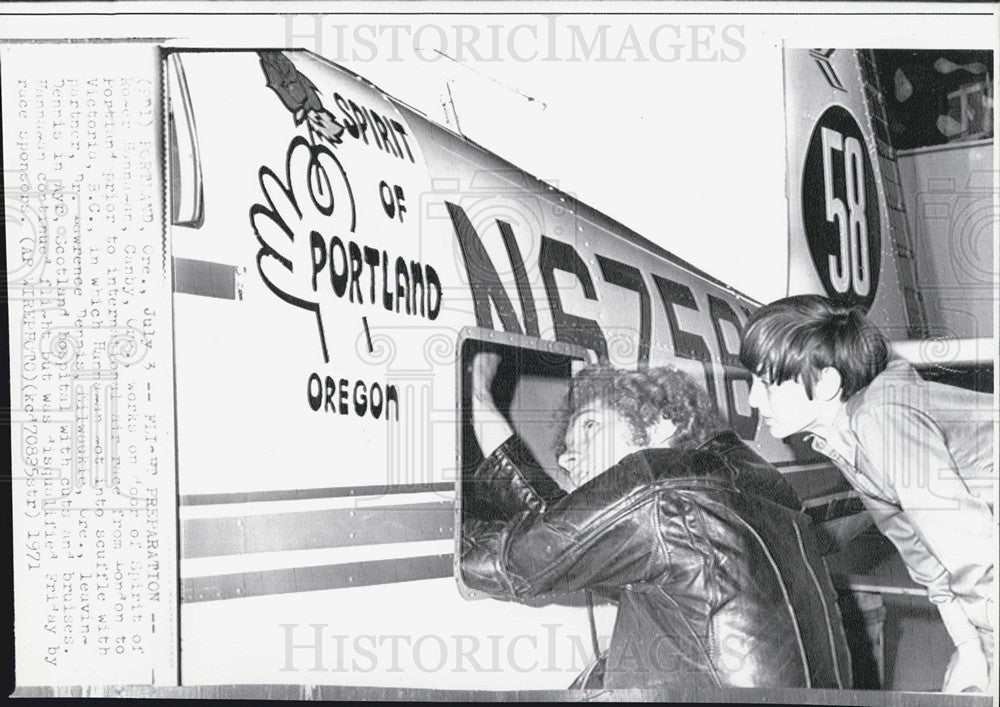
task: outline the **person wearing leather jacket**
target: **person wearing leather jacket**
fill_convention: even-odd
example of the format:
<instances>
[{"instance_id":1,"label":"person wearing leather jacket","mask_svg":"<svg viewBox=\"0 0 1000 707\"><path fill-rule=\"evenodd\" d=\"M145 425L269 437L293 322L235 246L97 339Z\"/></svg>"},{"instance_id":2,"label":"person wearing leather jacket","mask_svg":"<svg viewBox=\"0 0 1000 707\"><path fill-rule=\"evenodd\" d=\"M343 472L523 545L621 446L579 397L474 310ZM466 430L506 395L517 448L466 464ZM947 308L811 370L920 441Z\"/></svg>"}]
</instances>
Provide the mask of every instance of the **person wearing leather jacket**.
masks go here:
<instances>
[{"instance_id":1,"label":"person wearing leather jacket","mask_svg":"<svg viewBox=\"0 0 1000 707\"><path fill-rule=\"evenodd\" d=\"M850 688L850 660L836 597L809 518L802 513L800 501L780 473L720 424L705 393L688 375L671 368L623 371L601 366L583 370L572 382L559 465L566 471L565 489L547 475L496 408L488 389L499 363L498 354L479 353L473 364L473 424L486 457L465 486L462 573L465 584L501 599L525 601L541 595L587 589L618 600L618 615L603 666L603 687L721 686Z\"/></svg>"}]
</instances>

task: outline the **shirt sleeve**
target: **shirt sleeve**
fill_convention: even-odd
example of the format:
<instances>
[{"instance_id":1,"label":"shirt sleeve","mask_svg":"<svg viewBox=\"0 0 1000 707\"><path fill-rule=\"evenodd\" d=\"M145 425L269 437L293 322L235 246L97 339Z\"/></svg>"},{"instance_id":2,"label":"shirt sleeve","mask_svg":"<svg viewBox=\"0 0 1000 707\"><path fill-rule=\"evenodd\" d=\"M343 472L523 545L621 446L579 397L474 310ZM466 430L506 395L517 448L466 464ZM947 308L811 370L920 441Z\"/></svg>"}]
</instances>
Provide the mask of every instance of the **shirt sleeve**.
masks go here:
<instances>
[{"instance_id":1,"label":"shirt sleeve","mask_svg":"<svg viewBox=\"0 0 1000 707\"><path fill-rule=\"evenodd\" d=\"M859 471L884 492L885 497L868 504L880 529L896 546L914 580L927 586L930 599L937 604L950 634L957 643L971 636L975 626L988 627L988 605L994 573L992 515L986 503L970 491L956 467L942 431L928 415L910 406L893 404L868 406L851 421L869 467L863 463ZM955 613L960 606L965 619Z\"/></svg>"}]
</instances>

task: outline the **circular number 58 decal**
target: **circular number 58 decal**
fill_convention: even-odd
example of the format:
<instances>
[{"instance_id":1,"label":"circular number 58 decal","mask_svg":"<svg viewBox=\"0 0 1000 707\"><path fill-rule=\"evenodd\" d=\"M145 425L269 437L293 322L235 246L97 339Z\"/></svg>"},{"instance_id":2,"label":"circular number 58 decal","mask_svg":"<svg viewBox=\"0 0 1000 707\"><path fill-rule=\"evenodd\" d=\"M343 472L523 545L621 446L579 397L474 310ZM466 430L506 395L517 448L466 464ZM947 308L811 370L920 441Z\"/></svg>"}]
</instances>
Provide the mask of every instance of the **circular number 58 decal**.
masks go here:
<instances>
[{"instance_id":1,"label":"circular number 58 decal","mask_svg":"<svg viewBox=\"0 0 1000 707\"><path fill-rule=\"evenodd\" d=\"M861 130L853 116L842 106L832 106L825 111L816 124L809 143L803 175L802 198L805 233L813 261L829 297L844 305L861 305L867 311L874 299L878 283L881 239L879 205L872 166Z\"/></svg>"}]
</instances>

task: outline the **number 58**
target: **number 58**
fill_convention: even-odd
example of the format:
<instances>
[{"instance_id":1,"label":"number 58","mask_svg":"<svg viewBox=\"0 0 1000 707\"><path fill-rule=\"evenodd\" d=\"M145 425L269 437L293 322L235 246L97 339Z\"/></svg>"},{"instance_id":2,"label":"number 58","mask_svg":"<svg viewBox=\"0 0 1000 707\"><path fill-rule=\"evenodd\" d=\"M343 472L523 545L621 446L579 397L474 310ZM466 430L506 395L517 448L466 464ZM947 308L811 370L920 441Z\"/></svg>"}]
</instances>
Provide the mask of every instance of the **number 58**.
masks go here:
<instances>
[{"instance_id":1,"label":"number 58","mask_svg":"<svg viewBox=\"0 0 1000 707\"><path fill-rule=\"evenodd\" d=\"M868 239L863 148L855 137L844 138L840 132L822 126L821 132L823 165L823 178L827 221L837 223L839 232L839 255L829 255L829 271L831 284L838 293L846 293L850 288L859 296L867 296L871 286L871 278ZM844 152L843 184L848 204L835 195L834 181L842 176L833 174L833 150Z\"/></svg>"}]
</instances>

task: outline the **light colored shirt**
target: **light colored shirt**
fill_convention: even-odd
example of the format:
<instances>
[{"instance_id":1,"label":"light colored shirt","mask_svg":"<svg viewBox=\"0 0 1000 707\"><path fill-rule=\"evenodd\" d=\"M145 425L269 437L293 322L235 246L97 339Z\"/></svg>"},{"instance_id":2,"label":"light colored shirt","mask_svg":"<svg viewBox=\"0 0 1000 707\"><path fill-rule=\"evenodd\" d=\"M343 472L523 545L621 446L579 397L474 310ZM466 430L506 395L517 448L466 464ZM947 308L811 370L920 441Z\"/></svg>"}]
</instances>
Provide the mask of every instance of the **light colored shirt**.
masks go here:
<instances>
[{"instance_id":1,"label":"light colored shirt","mask_svg":"<svg viewBox=\"0 0 1000 707\"><path fill-rule=\"evenodd\" d=\"M896 360L865 389L851 397L836 429L841 438L854 442L854 459L849 462L822 438L813 437L813 448L831 458L856 490L881 531L895 544L913 580L926 586L930 600L936 604L955 645L977 637L977 630L995 630L995 610L991 598L996 553L993 516L990 509L995 490L994 430L998 420L993 396L923 380L910 364Z\"/></svg>"}]
</instances>

